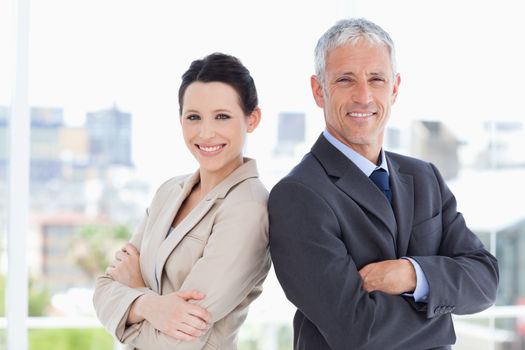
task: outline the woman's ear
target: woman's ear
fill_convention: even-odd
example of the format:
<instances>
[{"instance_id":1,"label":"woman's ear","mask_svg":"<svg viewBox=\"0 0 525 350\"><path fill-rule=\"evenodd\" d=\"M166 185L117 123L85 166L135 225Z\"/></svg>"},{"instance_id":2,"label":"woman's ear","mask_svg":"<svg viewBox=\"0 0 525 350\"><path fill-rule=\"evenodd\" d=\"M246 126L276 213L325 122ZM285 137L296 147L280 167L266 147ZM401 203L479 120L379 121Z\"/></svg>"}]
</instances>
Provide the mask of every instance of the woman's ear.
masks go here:
<instances>
[{"instance_id":1,"label":"woman's ear","mask_svg":"<svg viewBox=\"0 0 525 350\"><path fill-rule=\"evenodd\" d=\"M248 117L248 119L247 132L251 133L252 131L256 129L256 128L260 122L261 118L261 111L259 107L256 107L251 113Z\"/></svg>"}]
</instances>

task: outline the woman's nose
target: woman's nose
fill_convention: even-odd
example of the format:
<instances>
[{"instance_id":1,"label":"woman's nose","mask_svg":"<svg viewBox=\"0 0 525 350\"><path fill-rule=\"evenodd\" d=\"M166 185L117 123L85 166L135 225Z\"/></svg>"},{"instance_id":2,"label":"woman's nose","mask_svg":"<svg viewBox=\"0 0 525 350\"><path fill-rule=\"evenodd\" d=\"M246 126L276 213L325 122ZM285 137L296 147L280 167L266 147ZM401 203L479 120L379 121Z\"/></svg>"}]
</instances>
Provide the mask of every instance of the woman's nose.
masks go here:
<instances>
[{"instance_id":1,"label":"woman's nose","mask_svg":"<svg viewBox=\"0 0 525 350\"><path fill-rule=\"evenodd\" d=\"M213 121L209 121L206 117L201 124L201 126L199 136L203 139L208 139L213 138L214 135L215 137L215 129Z\"/></svg>"}]
</instances>

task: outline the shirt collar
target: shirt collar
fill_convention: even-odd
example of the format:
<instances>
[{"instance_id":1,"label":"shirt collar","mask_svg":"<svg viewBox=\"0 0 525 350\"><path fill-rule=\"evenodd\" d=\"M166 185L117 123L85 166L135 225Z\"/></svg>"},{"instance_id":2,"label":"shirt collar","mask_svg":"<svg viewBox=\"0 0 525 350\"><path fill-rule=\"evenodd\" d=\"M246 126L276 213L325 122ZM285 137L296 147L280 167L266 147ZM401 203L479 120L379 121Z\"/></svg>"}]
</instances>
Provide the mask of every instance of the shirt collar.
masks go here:
<instances>
[{"instance_id":1,"label":"shirt collar","mask_svg":"<svg viewBox=\"0 0 525 350\"><path fill-rule=\"evenodd\" d=\"M389 175L388 165L387 165L385 153L383 149L381 149L380 154L381 163L378 166L352 149L338 140L325 129L323 132L323 135L327 140L330 143L341 152L350 160L368 177L372 174L373 171L380 168L385 170Z\"/></svg>"}]
</instances>

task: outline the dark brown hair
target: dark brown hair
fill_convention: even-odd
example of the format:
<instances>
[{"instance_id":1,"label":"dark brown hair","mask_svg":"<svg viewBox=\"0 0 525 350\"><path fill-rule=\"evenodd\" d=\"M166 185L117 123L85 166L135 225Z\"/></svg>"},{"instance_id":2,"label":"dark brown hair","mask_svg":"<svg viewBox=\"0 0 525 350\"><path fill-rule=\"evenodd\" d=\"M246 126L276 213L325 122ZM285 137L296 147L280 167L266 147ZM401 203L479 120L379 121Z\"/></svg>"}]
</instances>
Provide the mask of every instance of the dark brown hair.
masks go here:
<instances>
[{"instance_id":1,"label":"dark brown hair","mask_svg":"<svg viewBox=\"0 0 525 350\"><path fill-rule=\"evenodd\" d=\"M220 53L213 53L201 59L193 61L188 69L182 76L182 82L180 87L178 96L179 102L179 113L182 114L183 102L183 98L186 90L189 85L194 82L221 82L229 85L236 91L239 97L241 107L245 115L250 115L258 105L258 100L257 93L254 81L246 67L242 64L240 60L233 56Z\"/></svg>"}]
</instances>

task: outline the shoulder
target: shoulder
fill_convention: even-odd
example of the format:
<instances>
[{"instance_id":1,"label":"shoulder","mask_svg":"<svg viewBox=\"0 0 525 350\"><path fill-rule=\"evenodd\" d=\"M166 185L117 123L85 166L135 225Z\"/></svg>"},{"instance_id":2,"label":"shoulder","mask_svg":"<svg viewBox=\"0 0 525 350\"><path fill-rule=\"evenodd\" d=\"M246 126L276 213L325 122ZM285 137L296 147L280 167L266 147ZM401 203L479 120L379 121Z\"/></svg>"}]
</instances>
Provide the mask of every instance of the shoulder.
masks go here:
<instances>
[{"instance_id":1,"label":"shoulder","mask_svg":"<svg viewBox=\"0 0 525 350\"><path fill-rule=\"evenodd\" d=\"M292 203L297 212L305 212L311 208L329 208L327 197L330 197L334 190L334 181L328 174L322 165L312 153L308 153L295 167L272 188L269 198L269 208L271 212L282 211L284 207L288 206Z\"/></svg>"},{"instance_id":2,"label":"shoulder","mask_svg":"<svg viewBox=\"0 0 525 350\"><path fill-rule=\"evenodd\" d=\"M279 181L279 183L286 182L296 182L303 183L307 184L317 179L322 175L326 175L326 172L317 158L309 151L295 167L293 167L289 173Z\"/></svg>"},{"instance_id":3,"label":"shoulder","mask_svg":"<svg viewBox=\"0 0 525 350\"><path fill-rule=\"evenodd\" d=\"M224 205L234 205L251 203L255 205L264 206L265 208L268 198L268 191L262 183L259 178L255 177L250 177L240 182L231 188L226 195L224 199Z\"/></svg>"},{"instance_id":4,"label":"shoulder","mask_svg":"<svg viewBox=\"0 0 525 350\"><path fill-rule=\"evenodd\" d=\"M158 188L156 192L156 194L158 194L169 193L171 190L182 187L185 181L186 181L193 175L189 174L183 174L185 175L181 175L173 177L163 182Z\"/></svg>"},{"instance_id":5,"label":"shoulder","mask_svg":"<svg viewBox=\"0 0 525 350\"><path fill-rule=\"evenodd\" d=\"M167 180L160 185L157 189L155 193L151 202L150 207L158 205L163 205L171 196L176 190L180 190L184 184L192 175L187 173L186 175L182 175L173 177Z\"/></svg>"},{"instance_id":6,"label":"shoulder","mask_svg":"<svg viewBox=\"0 0 525 350\"><path fill-rule=\"evenodd\" d=\"M387 159L390 163L389 166L392 165L398 168L401 172L413 173L417 175L427 175L434 174L437 169L436 169L434 165L426 161L412 157L392 152L386 152Z\"/></svg>"},{"instance_id":7,"label":"shoulder","mask_svg":"<svg viewBox=\"0 0 525 350\"><path fill-rule=\"evenodd\" d=\"M429 197L437 193L444 191L448 193L449 191L445 181L441 174L435 165L429 162L415 158L386 151L389 162L389 167L391 166L397 169L400 174L405 174L411 176L414 182L414 186L417 192L426 196Z\"/></svg>"},{"instance_id":8,"label":"shoulder","mask_svg":"<svg viewBox=\"0 0 525 350\"><path fill-rule=\"evenodd\" d=\"M170 189L174 187L175 186L179 186L181 185L193 175L191 174L185 174L183 175L175 176L166 180L159 186L158 191L160 191L164 189Z\"/></svg>"},{"instance_id":9,"label":"shoulder","mask_svg":"<svg viewBox=\"0 0 525 350\"><path fill-rule=\"evenodd\" d=\"M244 158L244 163L224 179L217 187L214 191L222 201L222 205L233 205L246 202L255 203L266 206L268 196L268 192L263 184L260 180L256 162L254 159Z\"/></svg>"},{"instance_id":10,"label":"shoulder","mask_svg":"<svg viewBox=\"0 0 525 350\"><path fill-rule=\"evenodd\" d=\"M229 237L235 237L235 239L246 239L240 237L259 237L258 241L267 242L268 232L268 211L267 206L268 196L268 192L264 186L258 178L247 178L230 189L230 190L223 199L216 202L215 206L216 210L212 213L214 225L225 225L229 227L228 232Z\"/></svg>"},{"instance_id":11,"label":"shoulder","mask_svg":"<svg viewBox=\"0 0 525 350\"><path fill-rule=\"evenodd\" d=\"M331 181L325 170L321 164L312 153L307 153L297 165L272 188L270 195L270 197L284 188L291 187L309 189L313 191L320 191Z\"/></svg>"}]
</instances>

